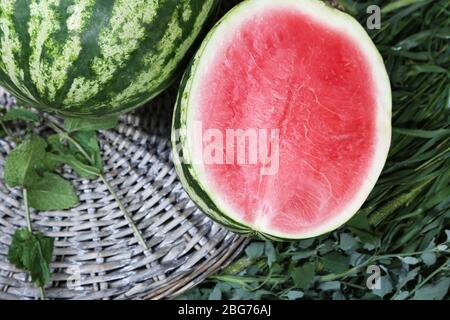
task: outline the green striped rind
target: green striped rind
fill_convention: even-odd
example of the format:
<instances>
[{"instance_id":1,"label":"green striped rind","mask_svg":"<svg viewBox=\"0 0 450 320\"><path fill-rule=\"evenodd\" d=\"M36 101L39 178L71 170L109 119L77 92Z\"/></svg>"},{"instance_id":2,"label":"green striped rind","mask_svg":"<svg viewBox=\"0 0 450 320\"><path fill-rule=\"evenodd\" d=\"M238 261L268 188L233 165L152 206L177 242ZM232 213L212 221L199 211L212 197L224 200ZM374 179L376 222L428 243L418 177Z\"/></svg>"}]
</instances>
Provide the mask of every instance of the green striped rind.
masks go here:
<instances>
[{"instance_id":1,"label":"green striped rind","mask_svg":"<svg viewBox=\"0 0 450 320\"><path fill-rule=\"evenodd\" d=\"M65 0L0 0L0 84L12 93L21 101L37 108L72 117L88 117L112 114L136 108L155 96L167 87L173 78L181 61L199 33L204 23L219 1L215 0Z\"/></svg>"},{"instance_id":2,"label":"green striped rind","mask_svg":"<svg viewBox=\"0 0 450 320\"><path fill-rule=\"evenodd\" d=\"M187 112L190 88L192 84L192 75L194 74L201 56L206 44L216 28L221 23L220 22L210 31L199 50L190 64L185 73L181 82L172 120L172 135L171 137L173 149L173 162L178 175L186 191L191 199L198 205L200 209L212 219L224 226L233 232L265 240L283 241L288 239L280 238L269 234L256 231L250 227L233 219L219 208L216 205L208 193L203 187L192 165L184 162L185 155L183 153L187 148L185 147L186 139L186 128Z\"/></svg>"}]
</instances>

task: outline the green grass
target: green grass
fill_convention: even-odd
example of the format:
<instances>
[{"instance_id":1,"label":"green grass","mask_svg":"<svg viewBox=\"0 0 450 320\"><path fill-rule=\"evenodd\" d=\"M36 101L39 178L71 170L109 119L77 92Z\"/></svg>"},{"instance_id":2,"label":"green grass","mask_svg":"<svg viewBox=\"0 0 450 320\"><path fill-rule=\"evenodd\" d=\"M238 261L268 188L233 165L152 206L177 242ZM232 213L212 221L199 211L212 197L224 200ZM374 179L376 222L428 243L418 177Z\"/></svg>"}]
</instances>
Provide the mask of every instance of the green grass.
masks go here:
<instances>
[{"instance_id":1,"label":"green grass","mask_svg":"<svg viewBox=\"0 0 450 320\"><path fill-rule=\"evenodd\" d=\"M247 249L245 255L221 273L210 278L180 298L213 299L298 299L442 299L447 297L450 280L449 261L450 219L450 46L450 3L446 1L403 0L393 1L364 1L343 0L332 2L356 17L364 25L367 18L366 9L368 5L377 4L382 8L382 29L369 32L384 58L391 80L393 91L393 123L394 127L391 151L383 173L374 190L359 213L346 226L335 232L318 238L292 243L253 242ZM367 289L366 282L371 273L366 269L371 265L379 266L381 271L381 288L373 290Z\"/></svg>"}]
</instances>

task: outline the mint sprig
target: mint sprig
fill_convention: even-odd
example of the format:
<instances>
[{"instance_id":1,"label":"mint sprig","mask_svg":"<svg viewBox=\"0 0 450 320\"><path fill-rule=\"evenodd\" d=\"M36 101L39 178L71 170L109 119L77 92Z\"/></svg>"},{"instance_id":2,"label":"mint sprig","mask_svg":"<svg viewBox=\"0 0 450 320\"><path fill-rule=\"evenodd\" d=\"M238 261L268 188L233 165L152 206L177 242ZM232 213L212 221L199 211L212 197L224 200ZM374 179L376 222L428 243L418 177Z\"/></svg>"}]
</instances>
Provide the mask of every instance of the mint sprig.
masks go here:
<instances>
[{"instance_id":1,"label":"mint sprig","mask_svg":"<svg viewBox=\"0 0 450 320\"><path fill-rule=\"evenodd\" d=\"M18 120L28 122L27 132L33 132L32 125L38 123L39 119L37 115L30 111L21 109L13 109L0 117L0 123L3 130L17 146L8 156L4 164L4 178L7 185L12 188L18 187L22 188L23 194L25 211L26 229L18 229L13 236L8 253L8 260L18 268L29 272L32 282L38 286L41 299L45 299L44 285L50 280L51 274L49 265L53 255L54 239L45 236L40 232L33 232L29 207L39 210L58 210L71 208L78 204L78 198L71 183L55 173L57 163L51 160L48 150L48 143L44 138L32 133L27 134L22 140L11 132L5 123Z\"/></svg>"},{"instance_id":2,"label":"mint sprig","mask_svg":"<svg viewBox=\"0 0 450 320\"><path fill-rule=\"evenodd\" d=\"M18 268L26 270L30 272L31 280L39 287L43 287L49 280L51 275L49 265L52 258L54 245L54 239L49 237L44 236L41 232L33 232L27 229L17 229L13 237L8 253L8 260Z\"/></svg>"},{"instance_id":3,"label":"mint sprig","mask_svg":"<svg viewBox=\"0 0 450 320\"><path fill-rule=\"evenodd\" d=\"M59 127L59 126L52 122L47 123L49 127L53 129L58 135L58 139L52 138L51 144L56 151L56 156L64 163L70 166L82 177L91 178L97 177L101 180L115 200L124 217L127 221L135 236L141 246L145 251L150 250L144 238L130 214L113 188L103 173L103 161L101 158L100 149L96 132L83 129L87 127L83 125L83 120L78 120L78 125L80 129L70 128L74 131L70 134Z\"/></svg>"},{"instance_id":4,"label":"mint sprig","mask_svg":"<svg viewBox=\"0 0 450 320\"><path fill-rule=\"evenodd\" d=\"M48 171L49 167L46 165L51 157L46 150L48 145L42 137L32 134L24 139L9 155L5 161L4 172L5 183L10 187L19 187L26 188L28 192L30 207L41 211L48 210L60 210L72 208L78 204L78 198L72 185L66 180L56 173Z\"/></svg>"},{"instance_id":5,"label":"mint sprig","mask_svg":"<svg viewBox=\"0 0 450 320\"><path fill-rule=\"evenodd\" d=\"M64 130L49 119L42 119L45 125L54 130L55 134L48 135L46 139L33 133L33 125L39 123L39 117L31 111L20 109L13 109L0 117L1 128L9 138L17 144L16 148L10 153L5 162L4 169L4 176L6 184L10 187L22 187L25 206L25 216L27 229L18 229L13 237L8 256L10 262L20 268L29 272L32 280L39 288L41 299L45 298L44 286L50 279L50 265L53 249L53 239L32 230L30 207L40 211L61 210L69 209L77 205L79 201L72 184L61 176L57 169L64 165L71 167L80 177L90 179L100 179L104 184L117 203L120 209L133 231L136 238L145 251L149 249L141 233L127 210L103 173L103 163L96 130L110 129L117 124L117 116L111 117L103 121L96 121L80 119L66 119L64 123ZM5 124L5 122L19 120L28 122L27 136L21 140L11 132Z\"/></svg>"}]
</instances>

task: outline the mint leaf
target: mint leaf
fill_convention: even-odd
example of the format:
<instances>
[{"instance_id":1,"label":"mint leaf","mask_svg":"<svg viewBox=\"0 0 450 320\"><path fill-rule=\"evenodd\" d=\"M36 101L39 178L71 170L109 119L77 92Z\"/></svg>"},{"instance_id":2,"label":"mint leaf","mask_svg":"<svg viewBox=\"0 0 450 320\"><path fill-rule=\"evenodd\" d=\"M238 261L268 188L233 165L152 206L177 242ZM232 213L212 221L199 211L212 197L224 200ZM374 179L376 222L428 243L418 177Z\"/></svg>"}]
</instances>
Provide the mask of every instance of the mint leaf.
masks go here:
<instances>
[{"instance_id":1,"label":"mint leaf","mask_svg":"<svg viewBox=\"0 0 450 320\"><path fill-rule=\"evenodd\" d=\"M341 233L340 236L339 248L344 251L348 251L353 249L358 246L358 242L352 235L345 233Z\"/></svg>"},{"instance_id":2,"label":"mint leaf","mask_svg":"<svg viewBox=\"0 0 450 320\"><path fill-rule=\"evenodd\" d=\"M436 263L437 259L436 253L432 252L425 252L427 253L423 253L421 256L422 261L428 266L431 266Z\"/></svg>"},{"instance_id":3,"label":"mint leaf","mask_svg":"<svg viewBox=\"0 0 450 320\"><path fill-rule=\"evenodd\" d=\"M367 214L362 211L360 211L351 219L347 223L348 228L354 235L358 236L360 240L364 243L369 243L375 246L375 247L379 247L380 243L379 237L373 232L372 228L369 223Z\"/></svg>"},{"instance_id":4,"label":"mint leaf","mask_svg":"<svg viewBox=\"0 0 450 320\"><path fill-rule=\"evenodd\" d=\"M20 269L24 269L26 268L23 261L24 252L26 247L26 243L31 236L30 232L25 229L17 229L14 234L12 242L9 248L8 255L8 260L18 268Z\"/></svg>"},{"instance_id":5,"label":"mint leaf","mask_svg":"<svg viewBox=\"0 0 450 320\"><path fill-rule=\"evenodd\" d=\"M222 294L220 289L218 285L216 285L212 292L210 294L208 298L208 300L221 300L222 298Z\"/></svg>"},{"instance_id":6,"label":"mint leaf","mask_svg":"<svg viewBox=\"0 0 450 320\"><path fill-rule=\"evenodd\" d=\"M368 218L366 213L361 210L355 215L347 222L347 226L353 228L366 231L371 231L371 227L368 221Z\"/></svg>"},{"instance_id":7,"label":"mint leaf","mask_svg":"<svg viewBox=\"0 0 450 320\"><path fill-rule=\"evenodd\" d=\"M47 156L46 162L49 166L57 164L65 164L71 167L80 177L89 179L93 179L97 177L101 174L101 169L98 168L86 163L86 162L82 156L69 148L61 142L59 135L55 134L48 137L48 141L50 148L50 152Z\"/></svg>"},{"instance_id":8,"label":"mint leaf","mask_svg":"<svg viewBox=\"0 0 450 320\"><path fill-rule=\"evenodd\" d=\"M17 229L14 235L8 253L8 260L18 268L28 271L30 273L32 281L38 286L43 287L50 279L50 272L49 265L52 258L54 245L54 238L45 237L41 232L32 233L26 229Z\"/></svg>"},{"instance_id":9,"label":"mint leaf","mask_svg":"<svg viewBox=\"0 0 450 320\"><path fill-rule=\"evenodd\" d=\"M97 136L97 133L94 131L81 131L74 133L73 137L81 146L88 154L90 158L90 164L97 168L101 171L103 168L103 161L101 157L101 153ZM87 159L82 155L81 155L80 151L73 143L69 142L69 150L79 159L85 163Z\"/></svg>"},{"instance_id":10,"label":"mint leaf","mask_svg":"<svg viewBox=\"0 0 450 320\"><path fill-rule=\"evenodd\" d=\"M43 160L42 166L44 170L51 172L55 171L58 166L61 165L61 162L54 158L52 153L47 152Z\"/></svg>"},{"instance_id":11,"label":"mint leaf","mask_svg":"<svg viewBox=\"0 0 450 320\"><path fill-rule=\"evenodd\" d=\"M48 144L50 148L50 151L59 153L63 153L67 152L66 148L67 148L61 141L60 135L58 134L53 134L49 136L48 135L47 140Z\"/></svg>"},{"instance_id":12,"label":"mint leaf","mask_svg":"<svg viewBox=\"0 0 450 320\"><path fill-rule=\"evenodd\" d=\"M0 121L6 121L21 120L33 122L39 122L39 118L36 114L29 110L23 109L13 109L9 111L4 115L0 117Z\"/></svg>"},{"instance_id":13,"label":"mint leaf","mask_svg":"<svg viewBox=\"0 0 450 320\"><path fill-rule=\"evenodd\" d=\"M247 247L245 250L246 255L251 258L256 259L261 257L264 253L265 246L264 243L260 242L254 242L247 246Z\"/></svg>"},{"instance_id":14,"label":"mint leaf","mask_svg":"<svg viewBox=\"0 0 450 320\"><path fill-rule=\"evenodd\" d=\"M414 295L413 300L442 300L446 296L448 291L450 287L450 277L443 277L438 279L435 284L429 284L425 285L417 290Z\"/></svg>"},{"instance_id":15,"label":"mint leaf","mask_svg":"<svg viewBox=\"0 0 450 320\"><path fill-rule=\"evenodd\" d=\"M373 294L381 298L385 297L388 294L392 292L393 288L391 279L387 276L381 276L379 282L380 280L380 289L376 288L372 290Z\"/></svg>"},{"instance_id":16,"label":"mint leaf","mask_svg":"<svg viewBox=\"0 0 450 320\"><path fill-rule=\"evenodd\" d=\"M36 135L30 135L25 138L25 140L10 153L5 162L4 169L4 178L7 185L11 187L22 187L26 186L36 179L37 175L36 170L42 167L43 161L46 151L45 151L47 144L44 139Z\"/></svg>"},{"instance_id":17,"label":"mint leaf","mask_svg":"<svg viewBox=\"0 0 450 320\"><path fill-rule=\"evenodd\" d=\"M83 131L87 131L104 130L115 128L117 126L119 117L118 115L108 117L104 117L100 120L96 119L85 119L69 118L65 118L64 123L64 127L67 132Z\"/></svg>"},{"instance_id":18,"label":"mint leaf","mask_svg":"<svg viewBox=\"0 0 450 320\"><path fill-rule=\"evenodd\" d=\"M313 263L305 263L302 267L296 268L291 272L291 276L294 282L296 288L304 289L308 289L311 285L314 279L315 273L315 267Z\"/></svg>"},{"instance_id":19,"label":"mint leaf","mask_svg":"<svg viewBox=\"0 0 450 320\"><path fill-rule=\"evenodd\" d=\"M334 273L341 273L347 270L348 270L350 263L350 258L349 256L345 256L337 252L331 252L322 257L322 261L326 269Z\"/></svg>"},{"instance_id":20,"label":"mint leaf","mask_svg":"<svg viewBox=\"0 0 450 320\"><path fill-rule=\"evenodd\" d=\"M403 288L407 283L415 279L419 273L421 268L419 267L418 267L411 270L406 271L408 270L402 269L402 270L398 276L398 281L396 287L397 290L399 290Z\"/></svg>"},{"instance_id":21,"label":"mint leaf","mask_svg":"<svg viewBox=\"0 0 450 320\"><path fill-rule=\"evenodd\" d=\"M419 263L420 262L419 259L418 259L414 257L399 257L400 260L404 263L410 265L415 265Z\"/></svg>"},{"instance_id":22,"label":"mint leaf","mask_svg":"<svg viewBox=\"0 0 450 320\"><path fill-rule=\"evenodd\" d=\"M288 292L286 296L289 300L294 300L303 298L304 294L302 291L292 290Z\"/></svg>"},{"instance_id":23,"label":"mint leaf","mask_svg":"<svg viewBox=\"0 0 450 320\"><path fill-rule=\"evenodd\" d=\"M49 160L47 160L50 166L51 165L51 161L62 164L65 164L71 167L80 177L88 179L94 179L98 177L101 173L101 172L98 168L85 164L79 160L71 154L52 154L52 153L48 155Z\"/></svg>"},{"instance_id":24,"label":"mint leaf","mask_svg":"<svg viewBox=\"0 0 450 320\"><path fill-rule=\"evenodd\" d=\"M50 210L63 210L71 208L75 206L80 202L71 183L60 176L53 173L45 172L42 178L38 180L28 188L27 187L29 205L34 208L41 211Z\"/></svg>"},{"instance_id":25,"label":"mint leaf","mask_svg":"<svg viewBox=\"0 0 450 320\"><path fill-rule=\"evenodd\" d=\"M338 281L326 281L328 282L323 282L319 284L319 286L320 290L325 291L331 291L340 290L341 286L341 283Z\"/></svg>"}]
</instances>

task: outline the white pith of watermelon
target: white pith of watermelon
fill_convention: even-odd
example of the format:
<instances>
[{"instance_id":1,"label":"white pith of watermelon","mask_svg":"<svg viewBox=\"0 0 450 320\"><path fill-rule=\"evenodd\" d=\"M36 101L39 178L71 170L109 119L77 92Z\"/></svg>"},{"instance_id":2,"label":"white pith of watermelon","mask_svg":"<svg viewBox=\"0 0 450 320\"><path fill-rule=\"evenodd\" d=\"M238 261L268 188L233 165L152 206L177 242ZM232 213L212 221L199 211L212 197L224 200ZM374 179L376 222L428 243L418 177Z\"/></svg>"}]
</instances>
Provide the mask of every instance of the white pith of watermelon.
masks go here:
<instances>
[{"instance_id":1,"label":"white pith of watermelon","mask_svg":"<svg viewBox=\"0 0 450 320\"><path fill-rule=\"evenodd\" d=\"M193 200L208 214L220 221L223 215L237 222L237 232L250 232L285 239L309 238L328 232L342 225L358 211L374 186L386 161L391 139L391 91L389 81L382 59L370 38L358 22L348 15L331 8L316 0L250 0L240 4L226 15L209 34L196 56L178 105L182 126L187 132L181 139L184 161L191 164L188 169L196 184L212 201L215 208L208 204L187 179L180 158L175 154L176 166L182 181ZM204 129L215 128L225 133L226 129L280 129L280 164L278 174L261 177L261 165L210 165L196 160L203 150L198 149L193 125L200 120Z\"/></svg>"}]
</instances>

